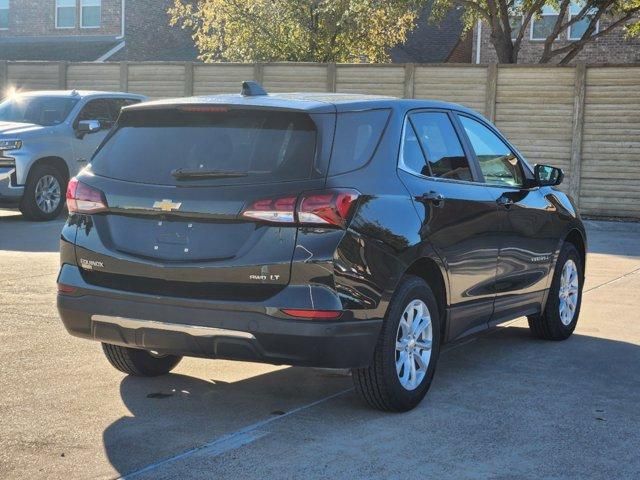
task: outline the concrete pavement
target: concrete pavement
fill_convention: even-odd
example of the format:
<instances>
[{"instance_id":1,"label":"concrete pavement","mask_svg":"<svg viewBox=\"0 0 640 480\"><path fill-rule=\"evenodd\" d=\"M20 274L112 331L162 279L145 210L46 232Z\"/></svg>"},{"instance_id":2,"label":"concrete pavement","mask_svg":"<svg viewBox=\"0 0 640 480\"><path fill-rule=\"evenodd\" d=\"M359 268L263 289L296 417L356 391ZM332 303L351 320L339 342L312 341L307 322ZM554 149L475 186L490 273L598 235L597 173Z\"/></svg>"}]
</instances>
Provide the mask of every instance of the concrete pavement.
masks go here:
<instances>
[{"instance_id":1,"label":"concrete pavement","mask_svg":"<svg viewBox=\"0 0 640 480\"><path fill-rule=\"evenodd\" d=\"M17 214L0 212L0 300L2 307L0 344L0 474L4 478L115 478L125 475L141 478L600 478L638 478L640 471L640 326L640 224L589 222L590 249L583 309L575 336L565 342L544 342L530 338L524 318L480 337L445 347L430 394L416 410L405 414L385 414L365 408L353 393L349 377L311 370L235 362L185 359L174 374L154 379L127 378L107 365L98 344L68 336L54 310L58 235L62 222L27 223Z\"/></svg>"}]
</instances>

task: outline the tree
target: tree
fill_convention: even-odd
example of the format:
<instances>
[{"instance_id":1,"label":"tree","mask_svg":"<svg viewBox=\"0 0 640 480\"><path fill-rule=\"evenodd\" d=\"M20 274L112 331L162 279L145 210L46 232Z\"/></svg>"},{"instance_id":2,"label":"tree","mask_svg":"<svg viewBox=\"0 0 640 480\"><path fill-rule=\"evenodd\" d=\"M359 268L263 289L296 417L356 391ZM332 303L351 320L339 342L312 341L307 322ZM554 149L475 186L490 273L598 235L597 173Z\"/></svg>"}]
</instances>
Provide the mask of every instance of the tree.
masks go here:
<instances>
[{"instance_id":1,"label":"tree","mask_svg":"<svg viewBox=\"0 0 640 480\"><path fill-rule=\"evenodd\" d=\"M490 40L496 51L499 63L516 63L524 35L533 18L538 18L544 8L553 8L558 14L543 45L543 52L538 62L547 63L557 58L560 64L565 64L571 61L586 45L618 28L625 28L629 35L640 33L640 21L637 16L640 11L640 0L481 0L434 0L433 21L439 18L455 6L464 8L463 19L466 31L470 29L480 20L488 25L491 31ZM580 22L587 26L580 38L568 44L557 45L553 42L570 27ZM608 25L598 31L598 24L604 17L611 21ZM569 8L574 8L569 16Z\"/></svg>"},{"instance_id":2,"label":"tree","mask_svg":"<svg viewBox=\"0 0 640 480\"><path fill-rule=\"evenodd\" d=\"M200 52L200 58L205 61L288 61L341 62L359 60L374 62L388 61L388 49L405 41L407 34L414 26L423 1L414 0L175 0L174 6L168 10L172 24L192 29L194 41Z\"/></svg>"}]
</instances>

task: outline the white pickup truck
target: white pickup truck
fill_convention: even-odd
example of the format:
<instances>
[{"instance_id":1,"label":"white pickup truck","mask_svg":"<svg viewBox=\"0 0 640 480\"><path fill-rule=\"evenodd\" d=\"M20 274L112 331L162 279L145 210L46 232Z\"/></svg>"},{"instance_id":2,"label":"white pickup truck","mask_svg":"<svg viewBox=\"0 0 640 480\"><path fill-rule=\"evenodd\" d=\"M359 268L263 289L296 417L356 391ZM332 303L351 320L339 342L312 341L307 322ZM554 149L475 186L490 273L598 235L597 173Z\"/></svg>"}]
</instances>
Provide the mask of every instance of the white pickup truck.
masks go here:
<instances>
[{"instance_id":1,"label":"white pickup truck","mask_svg":"<svg viewBox=\"0 0 640 480\"><path fill-rule=\"evenodd\" d=\"M10 95L0 103L0 207L18 207L26 218L33 220L49 220L57 217L64 207L64 197L68 180L84 167L117 118L122 107L146 100L143 95L115 92L74 91L35 91Z\"/></svg>"}]
</instances>

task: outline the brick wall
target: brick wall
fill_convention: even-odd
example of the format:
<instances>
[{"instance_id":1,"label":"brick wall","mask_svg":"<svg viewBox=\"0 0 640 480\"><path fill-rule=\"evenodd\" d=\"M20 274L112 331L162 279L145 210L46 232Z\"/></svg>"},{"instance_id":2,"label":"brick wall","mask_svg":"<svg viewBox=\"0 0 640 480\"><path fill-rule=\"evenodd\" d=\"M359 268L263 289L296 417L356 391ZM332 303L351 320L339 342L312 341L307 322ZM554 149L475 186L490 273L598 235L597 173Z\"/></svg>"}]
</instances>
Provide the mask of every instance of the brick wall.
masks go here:
<instances>
[{"instance_id":1,"label":"brick wall","mask_svg":"<svg viewBox=\"0 0 640 480\"><path fill-rule=\"evenodd\" d=\"M76 36L121 35L121 0L102 0L101 19L101 26L97 28L80 28L80 0L77 0L77 19L75 28L59 29L55 28L55 0L10 0L9 19L9 30L0 30L0 38L7 37L61 36Z\"/></svg>"},{"instance_id":2,"label":"brick wall","mask_svg":"<svg viewBox=\"0 0 640 480\"><path fill-rule=\"evenodd\" d=\"M153 60L157 61L170 60L174 61L185 60L197 60L198 52L191 37L192 33L190 29L182 29L179 25L173 26L169 25L170 18L167 11L174 4L173 0L127 0L125 13L126 21L126 46L110 59L110 61L118 61L122 60L135 61Z\"/></svg>"},{"instance_id":3,"label":"brick wall","mask_svg":"<svg viewBox=\"0 0 640 480\"><path fill-rule=\"evenodd\" d=\"M633 63L640 62L640 37L632 38L626 38L623 28L617 28L611 32L587 44L571 63L581 62L594 63ZM543 41L530 40L531 23L525 32L518 58L518 63L538 63L543 50ZM480 63L486 63L497 62L497 56L493 46L490 42L490 28L484 23L481 29L481 40ZM555 48L567 45L571 42L567 40L566 30L554 43ZM474 30L473 51L472 61L476 63L477 55L477 25ZM601 20L600 25L601 30L609 25L610 20ZM555 64L562 59L562 54L552 60Z\"/></svg>"}]
</instances>

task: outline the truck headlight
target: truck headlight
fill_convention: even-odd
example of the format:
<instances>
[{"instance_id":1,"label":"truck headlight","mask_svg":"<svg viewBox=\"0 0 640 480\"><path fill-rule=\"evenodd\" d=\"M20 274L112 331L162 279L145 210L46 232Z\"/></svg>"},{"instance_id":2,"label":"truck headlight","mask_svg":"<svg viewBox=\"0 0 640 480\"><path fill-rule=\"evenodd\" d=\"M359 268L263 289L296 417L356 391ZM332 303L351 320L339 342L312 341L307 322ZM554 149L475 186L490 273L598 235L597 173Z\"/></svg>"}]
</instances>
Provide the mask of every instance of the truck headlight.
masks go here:
<instances>
[{"instance_id":1,"label":"truck headlight","mask_svg":"<svg viewBox=\"0 0 640 480\"><path fill-rule=\"evenodd\" d=\"M8 139L4 140L0 139L0 151L13 150L17 150L21 148L22 146L22 141L18 139Z\"/></svg>"}]
</instances>

